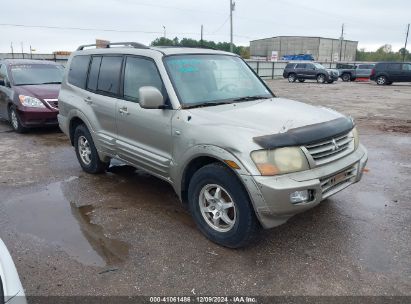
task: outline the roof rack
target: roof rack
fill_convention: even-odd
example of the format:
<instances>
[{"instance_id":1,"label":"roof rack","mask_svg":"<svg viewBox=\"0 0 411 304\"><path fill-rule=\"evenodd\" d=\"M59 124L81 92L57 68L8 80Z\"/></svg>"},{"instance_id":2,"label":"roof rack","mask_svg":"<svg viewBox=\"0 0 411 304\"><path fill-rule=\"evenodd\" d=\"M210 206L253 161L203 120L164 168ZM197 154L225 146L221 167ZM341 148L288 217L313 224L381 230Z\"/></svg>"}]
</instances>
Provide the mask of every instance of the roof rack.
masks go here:
<instances>
[{"instance_id":1,"label":"roof rack","mask_svg":"<svg viewBox=\"0 0 411 304\"><path fill-rule=\"evenodd\" d=\"M105 48L109 48L112 46L120 46L131 47L139 49L149 49L149 47L143 44L134 42L114 42L116 43L111 43L105 44ZM97 44L89 44L87 45L82 45L77 48L77 51L80 51L87 47L90 47L97 46Z\"/></svg>"},{"instance_id":2,"label":"roof rack","mask_svg":"<svg viewBox=\"0 0 411 304\"><path fill-rule=\"evenodd\" d=\"M204 49L219 50L215 48L214 47L206 46L183 46L177 45L179 46L172 46L163 45L159 46L154 46L154 48L199 48Z\"/></svg>"}]
</instances>

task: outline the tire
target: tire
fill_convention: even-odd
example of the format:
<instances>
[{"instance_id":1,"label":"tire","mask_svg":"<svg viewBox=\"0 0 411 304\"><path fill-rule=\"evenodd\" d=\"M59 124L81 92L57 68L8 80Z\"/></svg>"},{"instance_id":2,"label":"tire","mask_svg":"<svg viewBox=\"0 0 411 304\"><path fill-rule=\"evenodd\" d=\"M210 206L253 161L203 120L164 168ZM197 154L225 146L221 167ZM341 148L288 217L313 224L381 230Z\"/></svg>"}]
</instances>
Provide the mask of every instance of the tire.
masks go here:
<instances>
[{"instance_id":1,"label":"tire","mask_svg":"<svg viewBox=\"0 0 411 304\"><path fill-rule=\"evenodd\" d=\"M386 76L382 75L380 77L379 75L376 79L376 81L377 85L386 85L388 82Z\"/></svg>"},{"instance_id":2,"label":"tire","mask_svg":"<svg viewBox=\"0 0 411 304\"><path fill-rule=\"evenodd\" d=\"M292 73L291 72L288 76L288 82L292 83L296 81L296 74Z\"/></svg>"},{"instance_id":3,"label":"tire","mask_svg":"<svg viewBox=\"0 0 411 304\"><path fill-rule=\"evenodd\" d=\"M392 85L394 83L391 81L386 83L388 85Z\"/></svg>"},{"instance_id":4,"label":"tire","mask_svg":"<svg viewBox=\"0 0 411 304\"><path fill-rule=\"evenodd\" d=\"M247 193L237 176L228 168L221 164L213 163L200 168L193 176L190 182L188 192L189 207L190 212L200 231L208 238L212 241L223 246L231 248L237 248L245 246L253 240L259 228L259 224ZM232 202L232 207L227 207L227 202ZM211 218L217 218L216 222ZM218 187L220 195L217 194ZM229 221L223 220L228 218Z\"/></svg>"},{"instance_id":5,"label":"tire","mask_svg":"<svg viewBox=\"0 0 411 304\"><path fill-rule=\"evenodd\" d=\"M99 157L92 138L90 133L85 125L81 124L75 129L74 136L74 145L76 153L77 158L83 170L88 173L93 174L97 174L102 173L106 171L109 165L109 163L102 162Z\"/></svg>"},{"instance_id":6,"label":"tire","mask_svg":"<svg viewBox=\"0 0 411 304\"><path fill-rule=\"evenodd\" d=\"M27 132L27 128L22 125L21 120L18 114L16 107L13 105L9 107L9 119L11 126L15 132L19 133L23 133Z\"/></svg>"},{"instance_id":7,"label":"tire","mask_svg":"<svg viewBox=\"0 0 411 304\"><path fill-rule=\"evenodd\" d=\"M341 77L341 78L343 82L347 82L351 81L351 75L348 73L344 73Z\"/></svg>"},{"instance_id":8,"label":"tire","mask_svg":"<svg viewBox=\"0 0 411 304\"><path fill-rule=\"evenodd\" d=\"M297 80L301 83L305 82L305 79L299 79Z\"/></svg>"},{"instance_id":9,"label":"tire","mask_svg":"<svg viewBox=\"0 0 411 304\"><path fill-rule=\"evenodd\" d=\"M0 276L0 304L4 304L5 302L5 297L4 293L2 280Z\"/></svg>"},{"instance_id":10,"label":"tire","mask_svg":"<svg viewBox=\"0 0 411 304\"><path fill-rule=\"evenodd\" d=\"M323 74L318 74L316 78L317 79L317 83L325 83L326 81L326 76Z\"/></svg>"},{"instance_id":11,"label":"tire","mask_svg":"<svg viewBox=\"0 0 411 304\"><path fill-rule=\"evenodd\" d=\"M330 84L334 83L334 80L331 80L327 81L328 84Z\"/></svg>"}]
</instances>

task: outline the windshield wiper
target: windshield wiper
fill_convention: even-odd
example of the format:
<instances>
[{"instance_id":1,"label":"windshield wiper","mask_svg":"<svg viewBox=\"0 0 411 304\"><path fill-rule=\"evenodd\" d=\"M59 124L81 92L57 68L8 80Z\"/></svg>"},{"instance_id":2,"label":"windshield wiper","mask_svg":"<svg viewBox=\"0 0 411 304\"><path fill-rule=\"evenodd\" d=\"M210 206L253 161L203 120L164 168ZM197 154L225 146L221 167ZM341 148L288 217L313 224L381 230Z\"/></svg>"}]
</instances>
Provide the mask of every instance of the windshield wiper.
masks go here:
<instances>
[{"instance_id":1,"label":"windshield wiper","mask_svg":"<svg viewBox=\"0 0 411 304\"><path fill-rule=\"evenodd\" d=\"M260 96L256 95L257 96L246 96L234 99L233 101L235 102L248 101L256 100L261 99L270 99L271 97L264 96Z\"/></svg>"},{"instance_id":2,"label":"windshield wiper","mask_svg":"<svg viewBox=\"0 0 411 304\"><path fill-rule=\"evenodd\" d=\"M192 108L203 107L214 106L226 104L230 104L232 102L207 102L203 103L190 105L185 105L184 108Z\"/></svg>"}]
</instances>

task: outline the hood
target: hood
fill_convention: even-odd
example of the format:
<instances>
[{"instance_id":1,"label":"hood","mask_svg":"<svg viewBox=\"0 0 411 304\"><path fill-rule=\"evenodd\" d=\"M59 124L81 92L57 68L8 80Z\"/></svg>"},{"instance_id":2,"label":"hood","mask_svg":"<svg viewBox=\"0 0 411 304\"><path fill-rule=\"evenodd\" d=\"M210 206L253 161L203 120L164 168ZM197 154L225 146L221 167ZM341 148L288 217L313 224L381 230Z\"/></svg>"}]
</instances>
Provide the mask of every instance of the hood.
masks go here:
<instances>
[{"instance_id":1,"label":"hood","mask_svg":"<svg viewBox=\"0 0 411 304\"><path fill-rule=\"evenodd\" d=\"M13 88L17 95L23 95L35 97L42 100L47 99L57 99L61 85L59 84L45 84L41 85L30 85L14 86Z\"/></svg>"},{"instance_id":2,"label":"hood","mask_svg":"<svg viewBox=\"0 0 411 304\"><path fill-rule=\"evenodd\" d=\"M321 123L336 119L345 116L335 111L330 109L281 98L274 98L270 99L207 107L190 109L189 111L199 124L208 124L212 126L219 126L220 129L225 128L235 128L237 133L241 129L256 136L286 132L290 129Z\"/></svg>"}]
</instances>

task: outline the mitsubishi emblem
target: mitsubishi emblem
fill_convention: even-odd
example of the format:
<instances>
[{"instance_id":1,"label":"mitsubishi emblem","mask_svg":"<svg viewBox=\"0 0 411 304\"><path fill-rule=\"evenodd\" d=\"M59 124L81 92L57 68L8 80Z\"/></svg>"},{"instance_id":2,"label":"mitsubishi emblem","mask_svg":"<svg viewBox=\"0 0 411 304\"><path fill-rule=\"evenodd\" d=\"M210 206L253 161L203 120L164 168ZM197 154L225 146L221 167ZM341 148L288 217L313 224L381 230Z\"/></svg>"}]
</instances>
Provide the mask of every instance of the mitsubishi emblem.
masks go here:
<instances>
[{"instance_id":1,"label":"mitsubishi emblem","mask_svg":"<svg viewBox=\"0 0 411 304\"><path fill-rule=\"evenodd\" d=\"M337 143L335 139L332 139L332 145L333 143L332 151L334 151L338 149L339 149L339 145Z\"/></svg>"}]
</instances>

